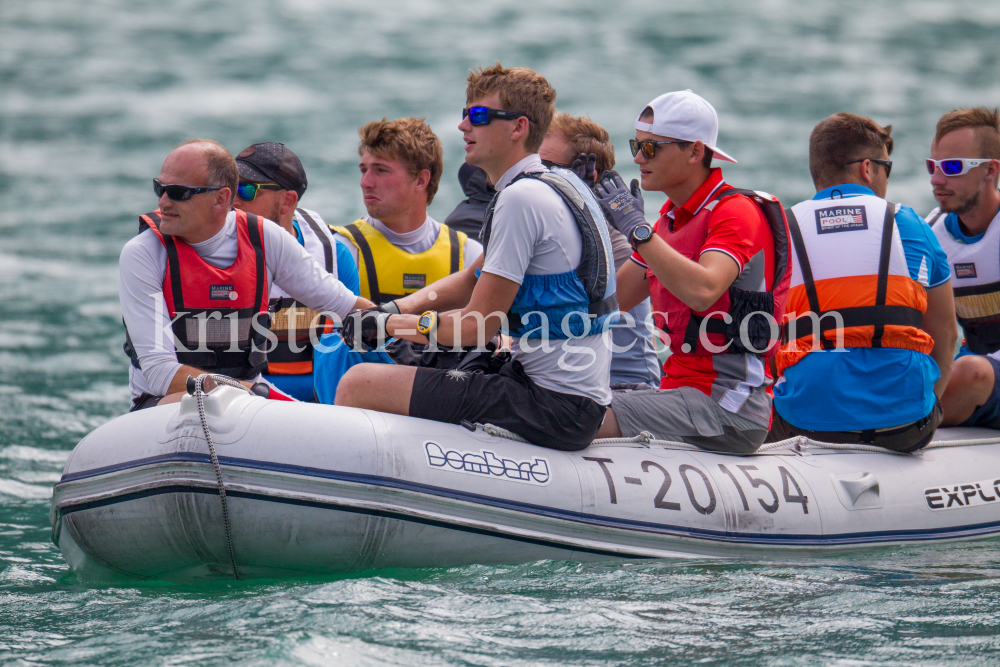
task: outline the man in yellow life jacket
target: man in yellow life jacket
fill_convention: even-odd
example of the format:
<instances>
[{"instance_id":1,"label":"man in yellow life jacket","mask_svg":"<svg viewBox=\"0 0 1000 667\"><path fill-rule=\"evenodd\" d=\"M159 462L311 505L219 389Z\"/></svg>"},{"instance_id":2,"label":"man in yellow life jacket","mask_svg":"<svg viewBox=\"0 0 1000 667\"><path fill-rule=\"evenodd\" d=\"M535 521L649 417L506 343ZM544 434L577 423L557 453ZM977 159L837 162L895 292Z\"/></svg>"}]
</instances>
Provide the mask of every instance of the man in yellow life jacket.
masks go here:
<instances>
[{"instance_id":1,"label":"man in yellow life jacket","mask_svg":"<svg viewBox=\"0 0 1000 667\"><path fill-rule=\"evenodd\" d=\"M359 129L360 183L368 215L346 226L332 228L347 245L358 266L361 295L382 305L416 291L473 263L482 254L482 246L475 240L436 221L426 213L437 191L443 168L441 142L423 119L404 118L370 122Z\"/></svg>"}]
</instances>

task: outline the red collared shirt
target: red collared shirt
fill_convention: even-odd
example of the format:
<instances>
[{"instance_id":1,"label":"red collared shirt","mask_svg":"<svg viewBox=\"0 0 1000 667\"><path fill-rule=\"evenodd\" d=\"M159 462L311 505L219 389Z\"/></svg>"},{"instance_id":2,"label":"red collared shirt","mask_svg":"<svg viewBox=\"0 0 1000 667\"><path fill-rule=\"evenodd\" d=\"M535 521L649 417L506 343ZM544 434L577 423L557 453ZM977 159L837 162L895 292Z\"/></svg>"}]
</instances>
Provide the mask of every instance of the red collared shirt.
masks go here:
<instances>
[{"instance_id":1,"label":"red collared shirt","mask_svg":"<svg viewBox=\"0 0 1000 667\"><path fill-rule=\"evenodd\" d=\"M774 241L767 222L758 207L744 197L727 197L719 202L712 211L709 219L707 236L698 256L709 251L719 251L731 257L742 272L747 262L760 252L764 252L766 289L770 289L774 270ZM736 376L730 377L728 360L718 359L714 356L696 356L674 349L665 364L661 388L666 389L688 386L696 388L708 395L713 395L712 385L728 386L734 382L760 386L742 371ZM669 199L661 209L661 215L653 228L657 230L677 229L690 221L719 191L729 189L719 168L713 168L707 180L678 208ZM631 258L647 269L647 277L656 280L640 253L636 251ZM663 310L654 303L653 310Z\"/></svg>"}]
</instances>

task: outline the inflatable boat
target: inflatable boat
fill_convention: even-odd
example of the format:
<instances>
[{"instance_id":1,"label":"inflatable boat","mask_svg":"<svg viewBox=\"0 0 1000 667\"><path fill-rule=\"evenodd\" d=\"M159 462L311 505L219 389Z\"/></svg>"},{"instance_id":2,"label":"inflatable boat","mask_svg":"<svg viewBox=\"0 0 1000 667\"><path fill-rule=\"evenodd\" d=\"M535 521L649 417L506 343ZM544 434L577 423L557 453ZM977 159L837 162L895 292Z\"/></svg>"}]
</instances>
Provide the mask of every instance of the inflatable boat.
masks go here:
<instances>
[{"instance_id":1,"label":"inflatable boat","mask_svg":"<svg viewBox=\"0 0 1000 667\"><path fill-rule=\"evenodd\" d=\"M541 559L582 560L617 558L731 557L790 551L816 553L925 542L985 539L1000 535L1000 439L995 431L941 428L929 448L912 455L897 455L870 446L826 445L800 438L768 445L752 456L721 455L647 437L597 441L581 452L561 452L536 447L490 425L452 425L358 409L267 400L226 385L206 394L199 388L180 402L123 415L94 430L75 447L54 490L51 508L52 537L77 575L84 581L155 579L182 581L207 578L293 577L383 568L523 563Z\"/></svg>"}]
</instances>

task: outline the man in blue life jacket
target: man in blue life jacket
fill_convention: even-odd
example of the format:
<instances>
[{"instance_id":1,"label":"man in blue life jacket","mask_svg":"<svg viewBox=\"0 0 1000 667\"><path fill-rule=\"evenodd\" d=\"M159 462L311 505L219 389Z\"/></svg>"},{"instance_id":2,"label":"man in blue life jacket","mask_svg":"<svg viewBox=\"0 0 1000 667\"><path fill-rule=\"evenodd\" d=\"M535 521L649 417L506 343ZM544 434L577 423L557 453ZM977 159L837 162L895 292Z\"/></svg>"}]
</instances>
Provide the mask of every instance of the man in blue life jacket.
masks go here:
<instances>
[{"instance_id":1,"label":"man in blue life jacket","mask_svg":"<svg viewBox=\"0 0 1000 667\"><path fill-rule=\"evenodd\" d=\"M618 318L612 251L604 217L588 186L571 174L569 179L546 170L537 153L553 116L556 93L542 76L526 68L505 69L499 64L470 73L460 129L465 139L466 161L483 168L499 192L488 211L482 236L485 254L468 268L394 302L401 315L369 310L348 317L342 335L351 346L375 347L389 335L443 346L468 345L484 346L500 329L512 335L512 359L484 373L370 364L355 366L342 378L336 403L450 423L479 422L505 427L537 445L566 450L584 449L596 435L610 400L609 373L611 357L607 330Z\"/></svg>"},{"instance_id":2,"label":"man in blue life jacket","mask_svg":"<svg viewBox=\"0 0 1000 667\"><path fill-rule=\"evenodd\" d=\"M615 163L614 147L606 130L586 117L576 117L556 110L552 123L538 152L543 164L551 169L571 169L588 185L593 186L599 174L614 169ZM650 298L647 298L629 311L622 313L621 320L612 329L612 358L610 380L612 389L651 389L659 386L660 370L653 339ZM616 270L621 269L632 256L633 250L628 240L617 229L609 228Z\"/></svg>"},{"instance_id":3,"label":"man in blue life jacket","mask_svg":"<svg viewBox=\"0 0 1000 667\"><path fill-rule=\"evenodd\" d=\"M882 127L870 118L840 112L821 121L812 131L809 144L810 171L818 193L790 209L788 217L795 266L786 309L788 340L775 359L782 376L774 387L774 416L768 440L776 441L800 435L822 442L868 444L904 452L916 451L931 441L943 414L938 399L947 383L956 340L950 279L946 258L931 230L911 208L886 201L893 144L890 126Z\"/></svg>"},{"instance_id":4,"label":"man in blue life jacket","mask_svg":"<svg viewBox=\"0 0 1000 667\"><path fill-rule=\"evenodd\" d=\"M932 187L939 206L928 215L927 219L946 254L951 270L956 316L963 329L965 338L941 401L944 412L942 424L946 426L975 426L1000 430L1000 329L1000 191L1000 114L997 109L980 107L950 111L939 120L927 165Z\"/></svg>"},{"instance_id":5,"label":"man in blue life jacket","mask_svg":"<svg viewBox=\"0 0 1000 667\"><path fill-rule=\"evenodd\" d=\"M321 216L317 212L298 206L309 182L300 159L282 143L266 142L251 144L236 157L240 177L234 204L236 208L274 221L297 240L325 271L333 275L356 295L360 294L357 266L347 246L337 241ZM277 285L270 294L271 330L278 342L268 352L268 366L264 377L280 389L299 400L308 401L313 400L313 344L330 325L327 320L291 297Z\"/></svg>"}]
</instances>

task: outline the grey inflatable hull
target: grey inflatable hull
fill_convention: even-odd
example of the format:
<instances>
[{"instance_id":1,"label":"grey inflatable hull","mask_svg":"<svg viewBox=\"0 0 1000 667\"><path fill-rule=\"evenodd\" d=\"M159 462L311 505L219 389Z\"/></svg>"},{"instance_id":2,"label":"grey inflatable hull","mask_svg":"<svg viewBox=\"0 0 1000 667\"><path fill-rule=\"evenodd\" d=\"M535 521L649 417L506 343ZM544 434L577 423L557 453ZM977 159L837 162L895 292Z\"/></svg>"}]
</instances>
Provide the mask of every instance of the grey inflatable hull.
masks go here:
<instances>
[{"instance_id":1,"label":"grey inflatable hull","mask_svg":"<svg viewBox=\"0 0 1000 667\"><path fill-rule=\"evenodd\" d=\"M95 430L76 446L54 491L51 512L54 541L82 580L233 578L233 560L240 577L290 577L384 568L516 563L545 559L660 558L700 556L743 557L754 553L839 551L918 542L983 539L1000 534L1000 441L992 431L941 429L933 448L908 456L827 448L803 442L790 443L747 458L640 443L596 444L581 452L552 451L452 425L349 408L269 401L222 386L206 398L208 421L221 464L231 528L232 558L227 539L218 482L194 399L121 416ZM988 444L948 447L946 441L972 438Z\"/></svg>"}]
</instances>

